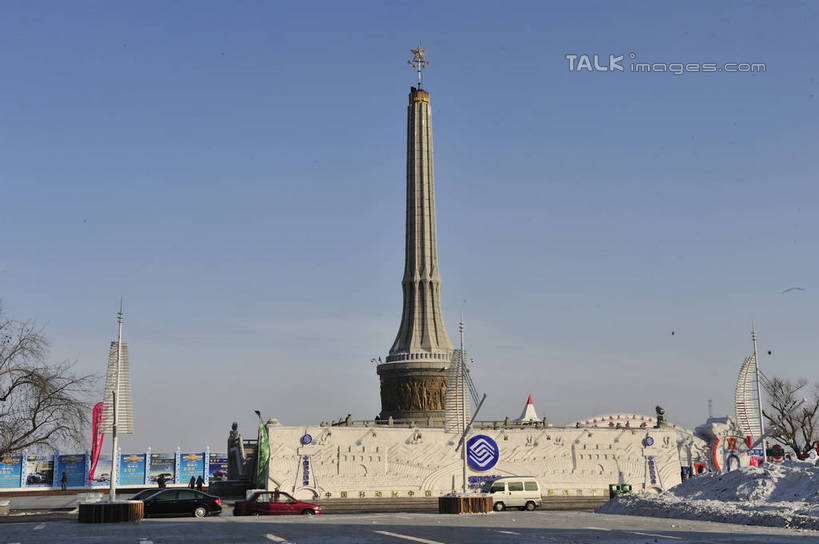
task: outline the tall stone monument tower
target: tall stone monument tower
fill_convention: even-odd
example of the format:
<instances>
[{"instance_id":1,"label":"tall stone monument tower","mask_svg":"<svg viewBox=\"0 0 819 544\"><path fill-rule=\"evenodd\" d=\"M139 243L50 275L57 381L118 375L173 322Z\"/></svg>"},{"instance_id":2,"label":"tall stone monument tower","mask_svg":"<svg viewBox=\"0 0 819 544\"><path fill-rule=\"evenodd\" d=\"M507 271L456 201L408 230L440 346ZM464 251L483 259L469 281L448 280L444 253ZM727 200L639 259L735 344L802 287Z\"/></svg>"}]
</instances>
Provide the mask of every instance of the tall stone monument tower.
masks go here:
<instances>
[{"instance_id":1,"label":"tall stone monument tower","mask_svg":"<svg viewBox=\"0 0 819 544\"><path fill-rule=\"evenodd\" d=\"M454 349L444 325L440 303L441 280L438 266L435 200L433 173L433 147L430 114L429 93L421 88L421 71L429 63L425 58L425 52L420 45L412 51L414 57L409 63L418 71L418 87L412 87L409 96L407 131L407 190L405 256L405 268L402 282L403 294L403 308L401 322L397 336L384 363L377 366L381 387L381 411L379 418L409 419L421 424L428 421L435 425L443 425L448 370Z\"/></svg>"}]
</instances>

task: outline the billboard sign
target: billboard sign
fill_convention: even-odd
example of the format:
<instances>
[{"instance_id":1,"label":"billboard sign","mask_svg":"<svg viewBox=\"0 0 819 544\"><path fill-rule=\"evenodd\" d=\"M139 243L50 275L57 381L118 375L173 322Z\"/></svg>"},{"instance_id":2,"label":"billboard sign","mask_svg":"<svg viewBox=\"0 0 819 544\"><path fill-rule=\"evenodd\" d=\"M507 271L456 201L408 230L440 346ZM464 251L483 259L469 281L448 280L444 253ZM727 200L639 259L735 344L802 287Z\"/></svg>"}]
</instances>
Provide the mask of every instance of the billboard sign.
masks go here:
<instances>
[{"instance_id":1,"label":"billboard sign","mask_svg":"<svg viewBox=\"0 0 819 544\"><path fill-rule=\"evenodd\" d=\"M151 461L149 477L149 484L155 484L158 480L160 475L164 474L166 483L173 483L175 478L175 455L172 453L168 454L158 453L152 453L150 457Z\"/></svg>"},{"instance_id":2,"label":"billboard sign","mask_svg":"<svg viewBox=\"0 0 819 544\"><path fill-rule=\"evenodd\" d=\"M23 457L19 455L14 456L6 456L0 459L0 488L16 488L21 487L22 465Z\"/></svg>"},{"instance_id":3,"label":"billboard sign","mask_svg":"<svg viewBox=\"0 0 819 544\"><path fill-rule=\"evenodd\" d=\"M217 481L227 480L228 476L228 457L224 454L210 453L209 460L208 476L210 482Z\"/></svg>"},{"instance_id":4,"label":"billboard sign","mask_svg":"<svg viewBox=\"0 0 819 544\"><path fill-rule=\"evenodd\" d=\"M60 485L63 473L66 477L66 487L83 487L86 485L85 472L85 455L79 454L73 455L60 455L57 459L57 468L55 472L55 485Z\"/></svg>"},{"instance_id":5,"label":"billboard sign","mask_svg":"<svg viewBox=\"0 0 819 544\"><path fill-rule=\"evenodd\" d=\"M137 485L141 486L145 484L146 454L121 454L119 469L118 484L123 486L128 485Z\"/></svg>"},{"instance_id":6,"label":"billboard sign","mask_svg":"<svg viewBox=\"0 0 819 544\"><path fill-rule=\"evenodd\" d=\"M182 453L180 456L179 479L179 483L186 484L193 478L204 477L204 466L205 452L199 453Z\"/></svg>"},{"instance_id":7,"label":"billboard sign","mask_svg":"<svg viewBox=\"0 0 819 544\"><path fill-rule=\"evenodd\" d=\"M25 487L52 487L54 482L54 456L26 456L26 470Z\"/></svg>"},{"instance_id":8,"label":"billboard sign","mask_svg":"<svg viewBox=\"0 0 819 544\"><path fill-rule=\"evenodd\" d=\"M91 483L92 486L110 486L110 482L112 470L112 456L99 456L94 475L94 477Z\"/></svg>"}]
</instances>

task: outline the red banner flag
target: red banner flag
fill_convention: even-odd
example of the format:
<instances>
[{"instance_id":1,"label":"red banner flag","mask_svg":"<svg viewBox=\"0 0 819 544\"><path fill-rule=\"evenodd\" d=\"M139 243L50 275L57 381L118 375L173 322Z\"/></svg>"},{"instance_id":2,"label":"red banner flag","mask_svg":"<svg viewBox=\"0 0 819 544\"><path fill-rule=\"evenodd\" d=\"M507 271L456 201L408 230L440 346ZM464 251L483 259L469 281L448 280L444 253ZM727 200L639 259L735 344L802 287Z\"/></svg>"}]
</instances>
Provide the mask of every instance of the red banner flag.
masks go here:
<instances>
[{"instance_id":1,"label":"red banner flag","mask_svg":"<svg viewBox=\"0 0 819 544\"><path fill-rule=\"evenodd\" d=\"M103 438L102 425L103 402L99 402L94 406L92 414L92 439L91 462L88 479L89 482L93 482L95 469L98 463L102 445Z\"/></svg>"}]
</instances>

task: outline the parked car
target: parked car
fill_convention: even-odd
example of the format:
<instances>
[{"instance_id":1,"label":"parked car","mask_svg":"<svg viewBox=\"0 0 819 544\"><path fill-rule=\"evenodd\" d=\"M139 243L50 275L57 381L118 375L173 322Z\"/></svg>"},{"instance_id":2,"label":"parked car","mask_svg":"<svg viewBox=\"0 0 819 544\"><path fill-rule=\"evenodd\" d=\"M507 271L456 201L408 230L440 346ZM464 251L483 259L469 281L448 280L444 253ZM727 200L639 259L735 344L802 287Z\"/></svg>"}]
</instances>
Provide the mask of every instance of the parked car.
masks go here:
<instances>
[{"instance_id":1,"label":"parked car","mask_svg":"<svg viewBox=\"0 0 819 544\"><path fill-rule=\"evenodd\" d=\"M295 514L308 515L321 514L322 512L320 507L314 504L298 501L287 493L279 491L270 491L266 492L256 492L247 499L243 501L236 501L233 512L235 516L246 515L280 515Z\"/></svg>"},{"instance_id":2,"label":"parked car","mask_svg":"<svg viewBox=\"0 0 819 544\"><path fill-rule=\"evenodd\" d=\"M542 500L540 488L537 480L532 477L502 477L485 483L481 490L482 492L492 494L493 500L493 508L497 511L501 511L513 506L531 511L542 505Z\"/></svg>"},{"instance_id":3,"label":"parked car","mask_svg":"<svg viewBox=\"0 0 819 544\"><path fill-rule=\"evenodd\" d=\"M144 503L145 517L178 516L192 515L200 518L209 515L218 515L222 510L220 498L192 489L168 489L160 490L142 499Z\"/></svg>"}]
</instances>

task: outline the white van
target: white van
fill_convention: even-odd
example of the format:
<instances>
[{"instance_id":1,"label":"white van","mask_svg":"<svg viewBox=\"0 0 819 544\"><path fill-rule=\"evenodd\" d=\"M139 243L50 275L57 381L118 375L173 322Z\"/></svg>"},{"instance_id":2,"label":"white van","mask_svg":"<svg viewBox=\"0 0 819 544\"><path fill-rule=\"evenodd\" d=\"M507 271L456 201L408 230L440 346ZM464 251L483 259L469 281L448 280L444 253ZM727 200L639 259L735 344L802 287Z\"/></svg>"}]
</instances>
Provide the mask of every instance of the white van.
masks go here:
<instances>
[{"instance_id":1,"label":"white van","mask_svg":"<svg viewBox=\"0 0 819 544\"><path fill-rule=\"evenodd\" d=\"M492 495L495 511L501 511L507 508L514 507L531 511L542 505L541 489L538 482L534 477L516 476L499 478L485 483L481 491Z\"/></svg>"}]
</instances>

